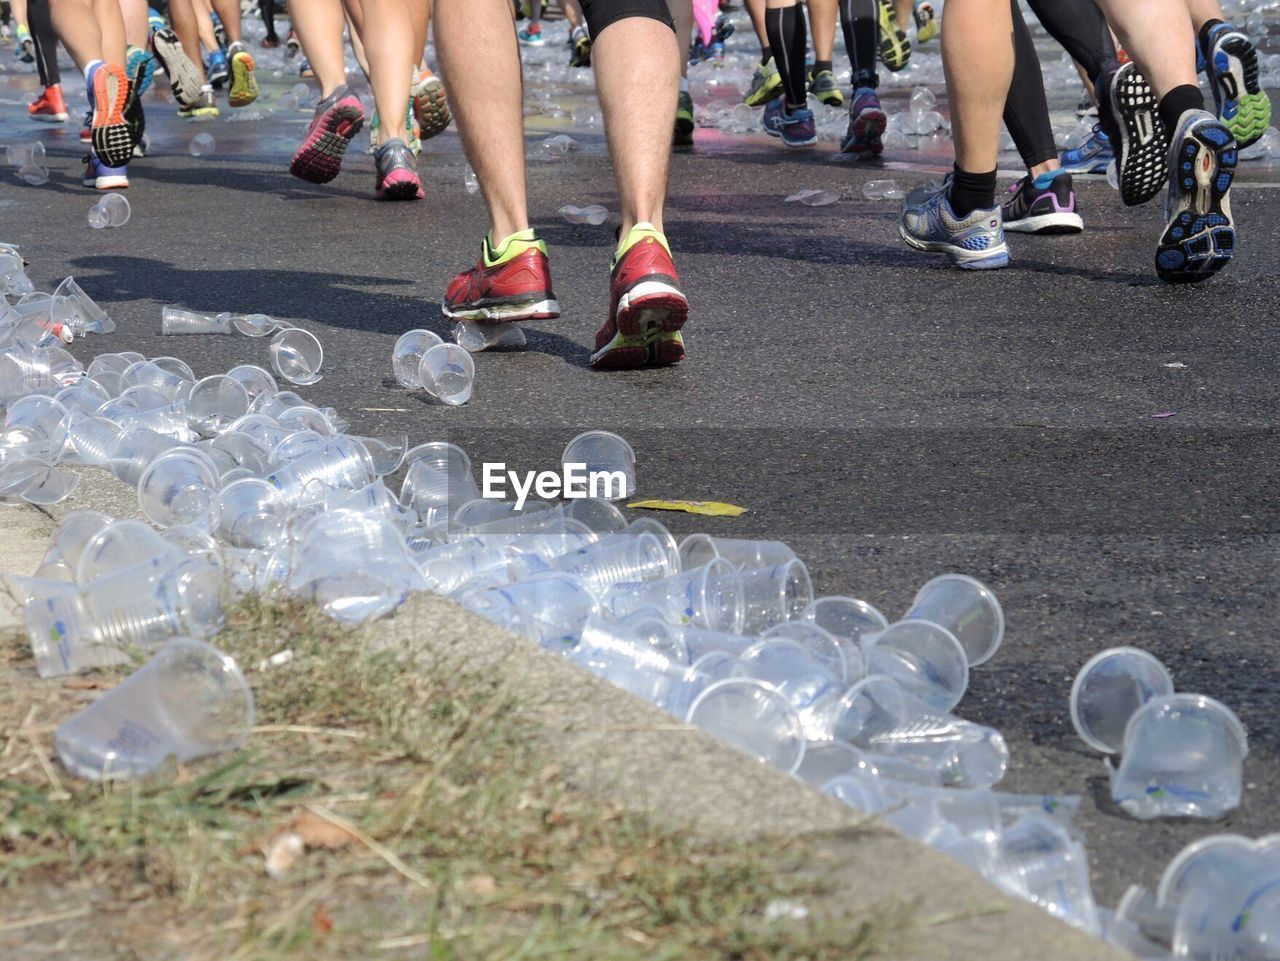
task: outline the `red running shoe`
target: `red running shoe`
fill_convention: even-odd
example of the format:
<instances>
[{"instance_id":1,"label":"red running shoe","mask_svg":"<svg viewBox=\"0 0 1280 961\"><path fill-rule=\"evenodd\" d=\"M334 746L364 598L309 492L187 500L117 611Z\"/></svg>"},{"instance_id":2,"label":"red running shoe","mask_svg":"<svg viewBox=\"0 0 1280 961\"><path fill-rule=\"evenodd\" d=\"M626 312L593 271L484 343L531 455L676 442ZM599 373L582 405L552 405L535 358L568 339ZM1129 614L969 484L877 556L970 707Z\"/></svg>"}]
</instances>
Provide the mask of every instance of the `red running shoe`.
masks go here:
<instances>
[{"instance_id":1,"label":"red running shoe","mask_svg":"<svg viewBox=\"0 0 1280 961\"><path fill-rule=\"evenodd\" d=\"M317 104L315 115L302 144L291 161L290 171L293 175L309 182L320 184L327 183L334 179L340 171L342 159L351 141L364 124L364 113L359 101L345 84Z\"/></svg>"},{"instance_id":2,"label":"red running shoe","mask_svg":"<svg viewBox=\"0 0 1280 961\"><path fill-rule=\"evenodd\" d=\"M30 118L38 122L63 123L68 120L68 111L59 83L45 88L42 94L27 107Z\"/></svg>"},{"instance_id":3,"label":"red running shoe","mask_svg":"<svg viewBox=\"0 0 1280 961\"><path fill-rule=\"evenodd\" d=\"M611 274L611 309L609 318L597 334L591 365L601 369L620 369L679 363L685 356L681 330L688 317L688 301L680 289L679 280L665 237L650 224L642 223L635 226L620 245Z\"/></svg>"},{"instance_id":4,"label":"red running shoe","mask_svg":"<svg viewBox=\"0 0 1280 961\"><path fill-rule=\"evenodd\" d=\"M507 322L558 318L561 309L553 292L545 244L529 229L508 237L499 251L494 251L486 237L478 266L457 275L448 286L442 308L445 315L453 319L492 322Z\"/></svg>"}]
</instances>

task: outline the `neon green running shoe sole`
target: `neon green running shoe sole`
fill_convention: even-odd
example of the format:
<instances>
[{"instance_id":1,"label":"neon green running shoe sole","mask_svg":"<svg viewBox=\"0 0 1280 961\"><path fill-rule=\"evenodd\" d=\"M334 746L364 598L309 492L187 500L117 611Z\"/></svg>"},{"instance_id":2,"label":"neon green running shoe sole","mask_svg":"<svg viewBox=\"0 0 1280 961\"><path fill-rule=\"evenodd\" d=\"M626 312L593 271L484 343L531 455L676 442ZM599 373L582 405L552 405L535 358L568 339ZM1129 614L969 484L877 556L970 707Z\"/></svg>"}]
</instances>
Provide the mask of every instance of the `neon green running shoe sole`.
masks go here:
<instances>
[{"instance_id":1,"label":"neon green running shoe sole","mask_svg":"<svg viewBox=\"0 0 1280 961\"><path fill-rule=\"evenodd\" d=\"M892 0L878 0L878 17L880 37L879 55L883 64L890 72L897 72L905 68L910 60L911 44L905 32L898 28L895 9Z\"/></svg>"},{"instance_id":2,"label":"neon green running shoe sole","mask_svg":"<svg viewBox=\"0 0 1280 961\"><path fill-rule=\"evenodd\" d=\"M781 95L783 86L781 76L774 65L771 59L767 65L767 71L762 74L758 72L751 89L744 98L744 102L749 106L755 107L763 105Z\"/></svg>"}]
</instances>

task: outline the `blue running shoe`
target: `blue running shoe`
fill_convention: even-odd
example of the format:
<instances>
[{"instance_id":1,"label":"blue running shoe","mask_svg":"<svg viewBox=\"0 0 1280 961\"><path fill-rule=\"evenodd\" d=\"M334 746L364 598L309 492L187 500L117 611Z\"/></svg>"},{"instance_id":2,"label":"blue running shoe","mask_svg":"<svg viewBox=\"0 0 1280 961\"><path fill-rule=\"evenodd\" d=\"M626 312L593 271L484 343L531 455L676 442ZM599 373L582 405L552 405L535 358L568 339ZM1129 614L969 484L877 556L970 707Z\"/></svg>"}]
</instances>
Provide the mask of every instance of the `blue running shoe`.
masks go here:
<instances>
[{"instance_id":1,"label":"blue running shoe","mask_svg":"<svg viewBox=\"0 0 1280 961\"><path fill-rule=\"evenodd\" d=\"M1206 71L1215 100L1215 112L1236 140L1240 149L1248 148L1265 135L1271 123L1272 109L1270 98L1260 85L1257 49L1246 35L1226 23L1218 23L1212 27L1205 38Z\"/></svg>"},{"instance_id":2,"label":"blue running shoe","mask_svg":"<svg viewBox=\"0 0 1280 961\"><path fill-rule=\"evenodd\" d=\"M952 263L962 269L973 270L1002 268L1008 265L1010 259L1003 228L1001 208L979 209L962 218L955 215L950 205L949 194L952 177L948 174L940 187L917 189L906 197L900 223L900 235L909 246L920 251L947 254Z\"/></svg>"},{"instance_id":3,"label":"blue running shoe","mask_svg":"<svg viewBox=\"0 0 1280 961\"><path fill-rule=\"evenodd\" d=\"M1109 138L1099 125L1095 124L1091 136L1081 146L1069 149L1063 152L1060 158L1060 169L1072 173L1104 173L1115 156Z\"/></svg>"},{"instance_id":4,"label":"blue running shoe","mask_svg":"<svg viewBox=\"0 0 1280 961\"><path fill-rule=\"evenodd\" d=\"M784 103L784 98L779 97L769 102L765 109L762 123L764 131L771 136L781 138L787 147L804 147L816 144L816 121L811 110L804 108L788 111Z\"/></svg>"},{"instance_id":5,"label":"blue running shoe","mask_svg":"<svg viewBox=\"0 0 1280 961\"><path fill-rule=\"evenodd\" d=\"M83 182L85 186L100 190L128 189L127 166L109 167L92 154L84 159L86 166Z\"/></svg>"},{"instance_id":6,"label":"blue running shoe","mask_svg":"<svg viewBox=\"0 0 1280 961\"><path fill-rule=\"evenodd\" d=\"M227 81L230 73L228 61L225 53L220 50L216 50L211 53L206 65L207 82L216 89L221 88Z\"/></svg>"},{"instance_id":7,"label":"blue running shoe","mask_svg":"<svg viewBox=\"0 0 1280 961\"><path fill-rule=\"evenodd\" d=\"M1229 262L1236 247L1236 234L1230 210L1229 192L1238 160L1237 143L1227 127L1206 110L1193 110L1183 113L1167 154L1170 171L1166 210L1168 222L1156 252L1156 270L1162 280L1172 283L1201 281L1210 277Z\"/></svg>"},{"instance_id":8,"label":"blue running shoe","mask_svg":"<svg viewBox=\"0 0 1280 961\"><path fill-rule=\"evenodd\" d=\"M133 87L133 94L139 98L148 90L152 82L156 67L155 58L151 51L134 46L130 46L127 53L126 64L126 73Z\"/></svg>"},{"instance_id":9,"label":"blue running shoe","mask_svg":"<svg viewBox=\"0 0 1280 961\"><path fill-rule=\"evenodd\" d=\"M165 29L167 26L166 18L153 8L148 8L148 27L150 33Z\"/></svg>"}]
</instances>

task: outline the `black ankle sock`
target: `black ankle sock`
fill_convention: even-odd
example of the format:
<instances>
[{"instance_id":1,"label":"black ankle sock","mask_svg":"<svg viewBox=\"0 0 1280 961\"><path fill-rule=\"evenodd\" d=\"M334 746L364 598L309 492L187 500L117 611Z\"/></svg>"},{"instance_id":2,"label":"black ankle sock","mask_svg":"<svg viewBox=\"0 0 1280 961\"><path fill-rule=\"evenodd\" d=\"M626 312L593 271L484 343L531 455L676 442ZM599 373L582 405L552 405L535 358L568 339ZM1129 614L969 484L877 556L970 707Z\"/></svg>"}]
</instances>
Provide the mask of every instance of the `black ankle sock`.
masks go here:
<instances>
[{"instance_id":1,"label":"black ankle sock","mask_svg":"<svg viewBox=\"0 0 1280 961\"><path fill-rule=\"evenodd\" d=\"M823 71L833 72L833 62L830 60L816 60L812 67L812 73L815 75Z\"/></svg>"},{"instance_id":2,"label":"black ankle sock","mask_svg":"<svg viewBox=\"0 0 1280 961\"><path fill-rule=\"evenodd\" d=\"M1203 24L1198 33L1197 38L1200 49L1207 55L1208 51L1208 40L1209 32L1217 25L1224 22L1217 19L1212 19Z\"/></svg>"},{"instance_id":3,"label":"black ankle sock","mask_svg":"<svg viewBox=\"0 0 1280 961\"><path fill-rule=\"evenodd\" d=\"M771 46L764 46L761 53L760 64L762 65L768 62L773 57Z\"/></svg>"},{"instance_id":4,"label":"black ankle sock","mask_svg":"<svg viewBox=\"0 0 1280 961\"><path fill-rule=\"evenodd\" d=\"M977 209L990 209L995 207L996 169L986 173L973 173L965 171L955 165L949 196L949 200L953 211L957 217L965 217Z\"/></svg>"},{"instance_id":5,"label":"black ankle sock","mask_svg":"<svg viewBox=\"0 0 1280 961\"><path fill-rule=\"evenodd\" d=\"M1187 110L1203 110L1205 106L1204 96L1198 86L1186 84L1174 88L1159 101L1158 110L1161 119L1169 136L1172 137L1180 119Z\"/></svg>"}]
</instances>

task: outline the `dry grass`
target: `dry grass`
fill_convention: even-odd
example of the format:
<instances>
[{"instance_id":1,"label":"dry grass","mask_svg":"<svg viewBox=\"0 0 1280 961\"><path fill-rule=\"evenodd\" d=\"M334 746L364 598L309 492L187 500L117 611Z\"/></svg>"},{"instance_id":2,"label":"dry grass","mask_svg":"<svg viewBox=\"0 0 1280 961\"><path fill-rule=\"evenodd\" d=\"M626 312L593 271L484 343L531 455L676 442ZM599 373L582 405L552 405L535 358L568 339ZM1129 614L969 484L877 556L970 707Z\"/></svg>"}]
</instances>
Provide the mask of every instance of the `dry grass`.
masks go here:
<instances>
[{"instance_id":1,"label":"dry grass","mask_svg":"<svg viewBox=\"0 0 1280 961\"><path fill-rule=\"evenodd\" d=\"M237 609L217 643L244 666L256 693L259 730L241 754L165 771L145 783L107 788L75 781L52 758L51 725L97 693L37 680L20 637L0 642L0 957L121 959L514 958L767 958L854 959L872 955L889 920L767 920L770 904L815 902L825 893L803 844L785 841L711 842L578 794L538 756L506 690L492 679L433 669L399 651L376 650L367 634L348 631L300 605L274 606L250 602ZM273 836L304 812L315 844L278 880L266 874L264 852ZM288 664L260 669L259 663L286 647L294 653Z\"/></svg>"}]
</instances>

